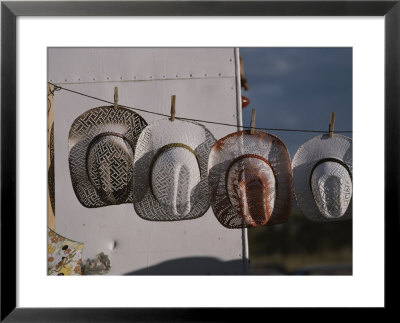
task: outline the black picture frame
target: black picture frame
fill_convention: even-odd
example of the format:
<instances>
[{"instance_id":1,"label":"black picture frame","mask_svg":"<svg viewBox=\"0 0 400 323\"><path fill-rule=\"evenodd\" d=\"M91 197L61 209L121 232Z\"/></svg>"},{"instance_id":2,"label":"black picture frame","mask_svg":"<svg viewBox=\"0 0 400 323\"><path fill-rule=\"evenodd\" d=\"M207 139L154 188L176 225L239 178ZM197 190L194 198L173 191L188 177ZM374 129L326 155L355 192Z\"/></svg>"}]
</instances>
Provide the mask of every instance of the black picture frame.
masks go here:
<instances>
[{"instance_id":1,"label":"black picture frame","mask_svg":"<svg viewBox=\"0 0 400 323\"><path fill-rule=\"evenodd\" d=\"M400 81L400 0L392 1L265 1L73 1L1 1L1 255L1 321L10 322L32 321L43 322L85 322L89 321L104 322L149 321L235 321L238 317L236 312L241 309L190 309L166 308L160 309L128 308L16 308L17 293L16 288L16 191L17 187L16 176L16 129L16 85L16 19L20 16L383 16L385 20L385 184L385 308L389 309L395 306L388 295L395 294L399 275L392 259L398 259L398 242L389 243L389 238L399 234L399 160L400 154L399 141ZM252 316L261 314L254 309Z\"/></svg>"}]
</instances>

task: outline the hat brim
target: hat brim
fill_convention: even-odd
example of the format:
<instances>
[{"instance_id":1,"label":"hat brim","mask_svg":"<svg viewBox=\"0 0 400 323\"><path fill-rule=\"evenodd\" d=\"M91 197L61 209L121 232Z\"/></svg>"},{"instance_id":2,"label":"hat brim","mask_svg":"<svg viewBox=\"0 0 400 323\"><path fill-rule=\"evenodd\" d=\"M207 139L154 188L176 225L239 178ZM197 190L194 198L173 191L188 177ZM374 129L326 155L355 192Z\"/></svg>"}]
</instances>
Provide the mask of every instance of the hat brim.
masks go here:
<instances>
[{"instance_id":1,"label":"hat brim","mask_svg":"<svg viewBox=\"0 0 400 323\"><path fill-rule=\"evenodd\" d=\"M163 119L155 122L145 128L138 139L135 153L134 166L134 176L133 203L136 212L141 218L152 221L172 221L194 219L204 215L210 205L207 175L207 166L209 153L216 140L212 134L207 128L200 124L193 122L179 120L171 121L168 119ZM180 143L188 146L193 149L196 155L200 169L200 181L192 195L191 208L190 212L184 216L174 215L169 212L168 209L159 202L152 193L149 173L152 161L158 150L166 145L172 143Z\"/></svg>"},{"instance_id":2,"label":"hat brim","mask_svg":"<svg viewBox=\"0 0 400 323\"><path fill-rule=\"evenodd\" d=\"M48 189L51 207L54 215L55 217L55 186L54 159L54 124L53 122L50 134L49 150L50 152L50 164L48 170Z\"/></svg>"},{"instance_id":3,"label":"hat brim","mask_svg":"<svg viewBox=\"0 0 400 323\"><path fill-rule=\"evenodd\" d=\"M215 215L221 224L228 228L242 228L247 226L241 219L232 205L227 193L226 184L226 171L233 160L242 155L249 154L257 155L262 157L268 161L274 173L276 180L276 195L274 208L266 225L270 225L285 222L290 215L292 204L293 191L292 190L292 172L289 154L285 145L278 137L263 131L255 131L253 136L249 131L240 131L228 135L222 139L218 140L212 148L209 158L209 184L210 188L211 204Z\"/></svg>"},{"instance_id":4,"label":"hat brim","mask_svg":"<svg viewBox=\"0 0 400 323\"><path fill-rule=\"evenodd\" d=\"M314 137L299 147L293 158L292 162L294 186L294 191L298 206L301 212L308 218L314 221L321 222L344 220L348 219L352 217L352 198L347 209L343 216L335 218L328 218L322 215L315 201L310 184L311 173L315 165L322 160L331 158L336 159L342 162L346 165L350 172L352 172L352 139L339 134L334 134L332 138L325 134Z\"/></svg>"},{"instance_id":5,"label":"hat brim","mask_svg":"<svg viewBox=\"0 0 400 323\"><path fill-rule=\"evenodd\" d=\"M88 208L95 208L105 206L110 204L103 201L90 180L87 171L86 159L89 146L93 139L104 133L115 133L120 135L131 147L134 152L135 150L136 142L142 130L147 126L147 122L139 115L133 111L129 109L121 107L115 108L112 106L100 106L87 111L76 118L71 127L69 134L69 165L72 184L75 194L82 205ZM132 192L130 192L124 204L132 202Z\"/></svg>"}]
</instances>

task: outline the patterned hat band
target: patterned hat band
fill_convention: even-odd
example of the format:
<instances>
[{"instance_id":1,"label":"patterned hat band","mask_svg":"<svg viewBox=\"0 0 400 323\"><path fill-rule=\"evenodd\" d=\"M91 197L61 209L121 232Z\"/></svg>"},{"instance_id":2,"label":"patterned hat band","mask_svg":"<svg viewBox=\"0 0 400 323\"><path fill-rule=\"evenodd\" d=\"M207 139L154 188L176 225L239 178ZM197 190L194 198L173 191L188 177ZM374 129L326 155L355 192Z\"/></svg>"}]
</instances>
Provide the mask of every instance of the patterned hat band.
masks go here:
<instances>
[{"instance_id":1,"label":"patterned hat band","mask_svg":"<svg viewBox=\"0 0 400 323\"><path fill-rule=\"evenodd\" d=\"M227 183L228 178L228 174L229 174L232 167L234 165L239 161L244 159L251 158L259 159L265 163L272 169L272 167L268 160L261 156L254 154L245 154L236 158L231 162L226 171L225 178L226 179L225 183L226 185L224 186L228 187L228 181ZM273 173L273 174L275 178L275 173ZM277 183L276 184L277 186Z\"/></svg>"},{"instance_id":2,"label":"patterned hat band","mask_svg":"<svg viewBox=\"0 0 400 323\"><path fill-rule=\"evenodd\" d=\"M348 166L340 160L335 158L326 158L319 161L314 165L310 174L309 184L315 202L322 215L327 218L338 218L344 215L348 208L352 197L352 174Z\"/></svg>"},{"instance_id":3,"label":"patterned hat band","mask_svg":"<svg viewBox=\"0 0 400 323\"><path fill-rule=\"evenodd\" d=\"M160 148L154 155L150 164L149 171L149 179L150 179L149 183L151 183L151 179L152 175L153 167L159 156L164 152L169 149L178 147L183 148L191 152L196 158L198 165L199 165L198 157L197 156L194 150L190 147L189 146L182 143L170 143ZM199 168L200 170L200 165Z\"/></svg>"},{"instance_id":4,"label":"patterned hat band","mask_svg":"<svg viewBox=\"0 0 400 323\"><path fill-rule=\"evenodd\" d=\"M150 164L149 177L149 186L154 197L163 205L169 208L174 215L180 215L184 216L190 212L191 206L190 200L194 189L200 181L200 166L198 158L194 150L190 147L181 143L170 143L160 148L153 157ZM183 148L183 150L178 151L173 148ZM192 157L194 156L196 161Z\"/></svg>"},{"instance_id":5,"label":"patterned hat band","mask_svg":"<svg viewBox=\"0 0 400 323\"><path fill-rule=\"evenodd\" d=\"M115 136L123 139L126 140L125 136L121 135L120 133L110 132L102 132L94 137L90 142L88 146L87 151L90 151L91 147L96 143L103 137L110 136Z\"/></svg>"},{"instance_id":6,"label":"patterned hat band","mask_svg":"<svg viewBox=\"0 0 400 323\"><path fill-rule=\"evenodd\" d=\"M254 154L244 154L234 159L227 168L225 176L225 183L226 191L232 206L240 217L243 225L253 227L265 225L268 221L273 211L278 188L278 183L276 176L272 167L268 160L261 156Z\"/></svg>"},{"instance_id":7,"label":"patterned hat band","mask_svg":"<svg viewBox=\"0 0 400 323\"><path fill-rule=\"evenodd\" d=\"M324 163L329 162L334 162L339 164L344 167L347 171L352 181L352 173L347 164L346 164L342 161L336 158L326 158L319 160L313 167L310 172L309 185L311 190L312 188L312 177L314 172L317 167Z\"/></svg>"}]
</instances>

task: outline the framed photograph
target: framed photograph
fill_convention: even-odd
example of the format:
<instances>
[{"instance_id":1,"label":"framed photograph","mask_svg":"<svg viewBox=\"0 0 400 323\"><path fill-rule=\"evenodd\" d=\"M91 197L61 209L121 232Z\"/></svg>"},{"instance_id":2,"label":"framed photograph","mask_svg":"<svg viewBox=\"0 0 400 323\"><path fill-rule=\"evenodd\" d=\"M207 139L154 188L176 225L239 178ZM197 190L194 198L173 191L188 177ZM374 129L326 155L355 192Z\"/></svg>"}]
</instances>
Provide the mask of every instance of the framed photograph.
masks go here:
<instances>
[{"instance_id":1,"label":"framed photograph","mask_svg":"<svg viewBox=\"0 0 400 323\"><path fill-rule=\"evenodd\" d=\"M394 305L388 296L398 280L391 260L398 250L388 239L398 231L398 138L400 66L400 1L88 1L2 1L1 8L1 320L13 322L26 320L83 322L88 321L233 320L237 308L361 307L390 308ZM228 214L237 214L233 200L241 199L220 175L232 171L218 168L222 153L211 148L216 141L227 140L229 133L244 129L253 135L255 114L251 117L251 108L257 108L256 128L276 134L287 144L287 173L291 178L298 147L318 134L354 141L354 163L342 156L340 166L353 186L350 210L348 200L339 216L352 221L329 222L310 230L299 215L285 227L298 235L286 235L285 229L250 231L245 228L265 225L267 221L285 222L293 209L281 191L273 202L289 207L257 221L250 206L238 225ZM308 244L317 251L326 240L345 261L337 267L310 267L304 265L325 263L319 254L307 263L302 254L293 260L286 246ZM185 157L185 164L200 167L198 184L182 180L169 184L166 163ZM318 202L312 180L307 178L320 219L338 216ZM215 188L209 200L203 194L193 195L203 181L210 190L224 182L227 192ZM298 213L306 215L309 204L299 201L300 194L294 185L294 194L286 190L288 201L296 194ZM259 250L271 250L267 263L262 253L257 258L246 242L265 244ZM181 196L168 204L164 193L172 191L178 186ZM271 175L280 190L287 184L278 174ZM186 202L181 202L185 185L194 185ZM325 240L306 239L312 235L328 235ZM268 267L272 258L280 267ZM282 83L284 74L293 83ZM266 162L274 172L279 166ZM258 210L269 213L265 203ZM130 176L139 184L132 188ZM230 146L227 155L232 154L235 146ZM178 143L184 131L189 134ZM265 175L263 185L272 179ZM330 151L328 162L334 161ZM272 252L285 249L280 255Z\"/></svg>"}]
</instances>

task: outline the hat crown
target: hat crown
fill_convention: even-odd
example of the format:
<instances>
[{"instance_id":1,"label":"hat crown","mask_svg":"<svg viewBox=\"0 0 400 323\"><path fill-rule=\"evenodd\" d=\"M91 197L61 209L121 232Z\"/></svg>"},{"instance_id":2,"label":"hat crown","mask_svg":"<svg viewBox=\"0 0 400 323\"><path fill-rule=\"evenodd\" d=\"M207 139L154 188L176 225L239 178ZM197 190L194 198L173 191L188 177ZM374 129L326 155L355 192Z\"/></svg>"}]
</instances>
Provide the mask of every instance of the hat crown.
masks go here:
<instances>
[{"instance_id":1,"label":"hat crown","mask_svg":"<svg viewBox=\"0 0 400 323\"><path fill-rule=\"evenodd\" d=\"M151 186L154 196L163 206L167 207L174 216L186 216L191 210L191 200L196 191L196 187L200 182L201 178L199 166L196 156L190 147L186 147L182 144L171 144L160 148L161 152L155 156L151 171Z\"/></svg>"},{"instance_id":2,"label":"hat crown","mask_svg":"<svg viewBox=\"0 0 400 323\"><path fill-rule=\"evenodd\" d=\"M265 225L273 212L276 194L276 181L274 173L270 165L266 159L260 156L254 155L242 155L231 162L227 170L226 179L226 185L227 191L231 204L235 208L243 223L247 226L258 226Z\"/></svg>"},{"instance_id":3,"label":"hat crown","mask_svg":"<svg viewBox=\"0 0 400 323\"><path fill-rule=\"evenodd\" d=\"M124 138L115 134L107 133L93 139L88 148L87 155L87 168L88 176L92 184L95 188L101 200L106 203L117 204L125 202L131 190L132 185L133 167L133 152L132 148Z\"/></svg>"},{"instance_id":4,"label":"hat crown","mask_svg":"<svg viewBox=\"0 0 400 323\"><path fill-rule=\"evenodd\" d=\"M312 172L310 181L313 195L318 208L322 215L327 218L338 218L343 216L349 207L352 196L352 179L348 169L339 161L327 160L316 165Z\"/></svg>"}]
</instances>

